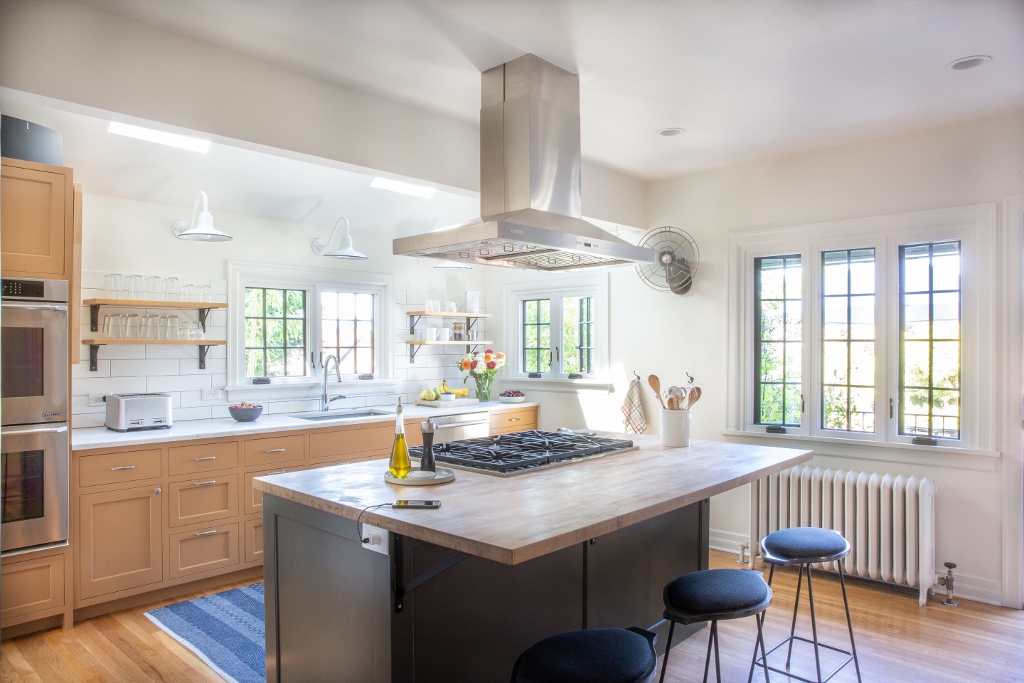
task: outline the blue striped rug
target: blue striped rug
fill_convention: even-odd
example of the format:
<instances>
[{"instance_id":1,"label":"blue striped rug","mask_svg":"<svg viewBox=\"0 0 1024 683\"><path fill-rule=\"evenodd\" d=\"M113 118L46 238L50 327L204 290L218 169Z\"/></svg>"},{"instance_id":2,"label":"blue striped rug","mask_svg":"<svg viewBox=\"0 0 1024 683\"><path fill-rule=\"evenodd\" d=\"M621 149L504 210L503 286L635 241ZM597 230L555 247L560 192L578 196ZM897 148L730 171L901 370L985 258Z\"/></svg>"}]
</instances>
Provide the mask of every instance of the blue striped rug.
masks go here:
<instances>
[{"instance_id":1,"label":"blue striped rug","mask_svg":"<svg viewBox=\"0 0 1024 683\"><path fill-rule=\"evenodd\" d=\"M265 683L265 671L264 584L260 582L250 585L162 607L145 613L147 617L176 640L193 652L230 683Z\"/></svg>"}]
</instances>

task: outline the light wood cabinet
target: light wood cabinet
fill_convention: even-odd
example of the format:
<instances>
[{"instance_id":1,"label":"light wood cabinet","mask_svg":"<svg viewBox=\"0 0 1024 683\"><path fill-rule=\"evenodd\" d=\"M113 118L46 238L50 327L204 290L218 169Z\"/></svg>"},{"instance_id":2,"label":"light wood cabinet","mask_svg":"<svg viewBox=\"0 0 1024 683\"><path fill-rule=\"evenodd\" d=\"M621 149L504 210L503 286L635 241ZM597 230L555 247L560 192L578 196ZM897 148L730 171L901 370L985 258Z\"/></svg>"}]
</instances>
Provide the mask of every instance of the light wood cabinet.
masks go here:
<instances>
[{"instance_id":1,"label":"light wood cabinet","mask_svg":"<svg viewBox=\"0 0 1024 683\"><path fill-rule=\"evenodd\" d=\"M244 463L246 467L274 464L305 459L305 435L288 435L275 437L248 439L244 441Z\"/></svg>"},{"instance_id":2,"label":"light wood cabinet","mask_svg":"<svg viewBox=\"0 0 1024 683\"><path fill-rule=\"evenodd\" d=\"M186 576L219 570L239 564L239 524L235 522L171 534L169 538L170 578L175 579Z\"/></svg>"},{"instance_id":3,"label":"light wood cabinet","mask_svg":"<svg viewBox=\"0 0 1024 683\"><path fill-rule=\"evenodd\" d=\"M283 467L246 472L243 474L242 497L242 515L262 514L262 492L258 491L253 488L253 478L263 476L305 469L305 465L297 465L299 466Z\"/></svg>"},{"instance_id":4,"label":"light wood cabinet","mask_svg":"<svg viewBox=\"0 0 1024 683\"><path fill-rule=\"evenodd\" d=\"M116 452L82 456L79 461L79 484L82 488L106 484L127 483L153 478L159 478L161 474L161 452L159 448L134 451Z\"/></svg>"},{"instance_id":5,"label":"light wood cabinet","mask_svg":"<svg viewBox=\"0 0 1024 683\"><path fill-rule=\"evenodd\" d=\"M65 555L61 553L37 558L21 559L4 564L2 568L2 581L0 581L0 614L4 625L9 625L13 622L30 620L36 614L64 607L66 598L65 593Z\"/></svg>"},{"instance_id":6,"label":"light wood cabinet","mask_svg":"<svg viewBox=\"0 0 1024 683\"><path fill-rule=\"evenodd\" d=\"M238 464L238 443L233 441L194 445L173 447L168 448L169 462L169 475L179 475L208 472L236 468Z\"/></svg>"},{"instance_id":7,"label":"light wood cabinet","mask_svg":"<svg viewBox=\"0 0 1024 683\"><path fill-rule=\"evenodd\" d=\"M538 410L536 406L525 408L495 412L490 415L490 426L492 435L511 433L520 431L537 429L537 420Z\"/></svg>"},{"instance_id":8,"label":"light wood cabinet","mask_svg":"<svg viewBox=\"0 0 1024 683\"><path fill-rule=\"evenodd\" d=\"M159 582L163 579L162 530L162 497L159 487L143 486L111 491L85 494L79 496L79 527L76 542L79 546L78 595L83 598L90 598Z\"/></svg>"},{"instance_id":9,"label":"light wood cabinet","mask_svg":"<svg viewBox=\"0 0 1024 683\"><path fill-rule=\"evenodd\" d=\"M245 563L263 562L263 522L262 518L247 520L244 525L244 559Z\"/></svg>"},{"instance_id":10,"label":"light wood cabinet","mask_svg":"<svg viewBox=\"0 0 1024 683\"><path fill-rule=\"evenodd\" d=\"M0 167L0 269L4 276L61 279L72 280L74 255L74 186L72 169L26 161L4 158Z\"/></svg>"},{"instance_id":11,"label":"light wood cabinet","mask_svg":"<svg viewBox=\"0 0 1024 683\"><path fill-rule=\"evenodd\" d=\"M167 497L169 506L168 525L172 527L208 522L238 515L238 474L212 476L198 481L192 479L170 482Z\"/></svg>"}]
</instances>

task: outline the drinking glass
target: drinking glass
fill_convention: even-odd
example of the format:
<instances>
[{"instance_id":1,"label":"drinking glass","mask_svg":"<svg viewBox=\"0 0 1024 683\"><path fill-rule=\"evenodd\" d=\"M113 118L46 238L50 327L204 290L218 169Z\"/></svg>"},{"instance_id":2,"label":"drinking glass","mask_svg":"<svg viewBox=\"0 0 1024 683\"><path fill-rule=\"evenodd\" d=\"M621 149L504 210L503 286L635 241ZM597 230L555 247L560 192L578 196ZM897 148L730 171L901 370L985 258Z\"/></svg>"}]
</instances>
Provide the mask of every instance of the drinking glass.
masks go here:
<instances>
[{"instance_id":1,"label":"drinking glass","mask_svg":"<svg viewBox=\"0 0 1024 683\"><path fill-rule=\"evenodd\" d=\"M200 294L198 298L202 302L212 302L212 291L210 285L202 285L200 289Z\"/></svg>"},{"instance_id":2,"label":"drinking glass","mask_svg":"<svg viewBox=\"0 0 1024 683\"><path fill-rule=\"evenodd\" d=\"M186 284L181 287L181 296L180 300L185 301L195 301L195 289L194 285L190 284Z\"/></svg>"},{"instance_id":3,"label":"drinking glass","mask_svg":"<svg viewBox=\"0 0 1024 683\"><path fill-rule=\"evenodd\" d=\"M168 315L166 323L166 339L171 340L177 340L181 339L181 330L178 317L175 315Z\"/></svg>"},{"instance_id":4,"label":"drinking glass","mask_svg":"<svg viewBox=\"0 0 1024 683\"><path fill-rule=\"evenodd\" d=\"M141 299L143 295L143 277L140 275L129 275L124 278L125 299Z\"/></svg>"},{"instance_id":5,"label":"drinking glass","mask_svg":"<svg viewBox=\"0 0 1024 683\"><path fill-rule=\"evenodd\" d=\"M158 301L163 299L163 290L161 277L156 276L150 276L145 278L145 299Z\"/></svg>"},{"instance_id":6,"label":"drinking glass","mask_svg":"<svg viewBox=\"0 0 1024 683\"><path fill-rule=\"evenodd\" d=\"M139 317L137 314L128 314L127 319L126 330L124 339L140 339L141 331L141 325Z\"/></svg>"},{"instance_id":7,"label":"drinking glass","mask_svg":"<svg viewBox=\"0 0 1024 683\"><path fill-rule=\"evenodd\" d=\"M161 340L167 340L167 316L157 316L155 328L156 332L154 339Z\"/></svg>"},{"instance_id":8,"label":"drinking glass","mask_svg":"<svg viewBox=\"0 0 1024 683\"><path fill-rule=\"evenodd\" d=\"M109 299L121 299L124 293L123 291L124 283L122 274L112 273L104 276L104 283L105 297Z\"/></svg>"},{"instance_id":9,"label":"drinking glass","mask_svg":"<svg viewBox=\"0 0 1024 683\"><path fill-rule=\"evenodd\" d=\"M177 277L171 277L163 279L164 295L164 300L171 301L175 301L179 300L179 283Z\"/></svg>"},{"instance_id":10,"label":"drinking glass","mask_svg":"<svg viewBox=\"0 0 1024 683\"><path fill-rule=\"evenodd\" d=\"M103 324L103 337L107 339L117 339L117 332L119 328L119 322L117 318L119 316L112 314L105 314Z\"/></svg>"}]
</instances>

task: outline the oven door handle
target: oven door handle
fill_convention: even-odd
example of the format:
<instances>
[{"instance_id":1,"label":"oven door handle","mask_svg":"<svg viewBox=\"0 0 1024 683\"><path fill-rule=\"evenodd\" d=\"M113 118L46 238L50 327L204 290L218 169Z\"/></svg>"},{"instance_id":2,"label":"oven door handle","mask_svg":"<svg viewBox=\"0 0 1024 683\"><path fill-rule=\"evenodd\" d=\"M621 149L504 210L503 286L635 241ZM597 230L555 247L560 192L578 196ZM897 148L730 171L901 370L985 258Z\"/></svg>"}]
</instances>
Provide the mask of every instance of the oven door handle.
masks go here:
<instances>
[{"instance_id":1,"label":"oven door handle","mask_svg":"<svg viewBox=\"0 0 1024 683\"><path fill-rule=\"evenodd\" d=\"M490 419L484 419L482 420L444 424L435 424L434 428L435 432L444 429L456 428L486 424L490 423Z\"/></svg>"},{"instance_id":2,"label":"oven door handle","mask_svg":"<svg viewBox=\"0 0 1024 683\"><path fill-rule=\"evenodd\" d=\"M67 305L59 304L24 303L10 302L1 302L0 307L5 308L13 308L25 310L50 310L67 312L68 308Z\"/></svg>"},{"instance_id":3,"label":"oven door handle","mask_svg":"<svg viewBox=\"0 0 1024 683\"><path fill-rule=\"evenodd\" d=\"M68 426L64 424L57 426L45 426L21 428L16 429L6 428L0 429L0 436L16 436L46 433L56 433L68 431Z\"/></svg>"}]
</instances>

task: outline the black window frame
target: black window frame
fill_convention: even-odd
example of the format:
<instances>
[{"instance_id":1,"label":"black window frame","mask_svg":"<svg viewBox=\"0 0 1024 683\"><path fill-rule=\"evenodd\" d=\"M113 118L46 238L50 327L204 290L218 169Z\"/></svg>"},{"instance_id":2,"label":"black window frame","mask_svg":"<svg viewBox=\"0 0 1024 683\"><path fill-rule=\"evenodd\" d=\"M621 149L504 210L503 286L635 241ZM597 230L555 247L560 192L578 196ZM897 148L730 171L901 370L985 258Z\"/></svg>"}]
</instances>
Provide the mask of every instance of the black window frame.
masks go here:
<instances>
[{"instance_id":1,"label":"black window frame","mask_svg":"<svg viewBox=\"0 0 1024 683\"><path fill-rule=\"evenodd\" d=\"M790 260L797 260L802 271L803 265L803 256L799 253L792 253L754 258L754 328L757 334L754 351L754 425L770 427L801 427L804 410L803 385L803 374L801 370L801 382L786 382L786 345L791 342L786 339L786 301L801 300L801 326L803 323L802 290L797 298L788 298L787 285L785 275ZM766 301L783 301L783 331L781 340L765 340L762 335L762 302L766 300L761 297L761 266L764 261L774 261L783 260L783 299L770 299ZM762 344L767 343L782 343L782 382L763 382L761 369L762 355ZM764 384L782 385L782 418L780 422L769 422L762 420L762 388ZM800 422L792 423L786 421L787 412L786 384L796 384L800 390ZM802 333L800 343L802 354L804 341ZM803 287L803 273L801 273L801 290Z\"/></svg>"}]
</instances>

